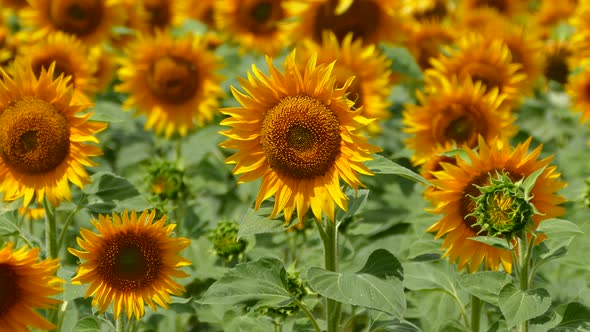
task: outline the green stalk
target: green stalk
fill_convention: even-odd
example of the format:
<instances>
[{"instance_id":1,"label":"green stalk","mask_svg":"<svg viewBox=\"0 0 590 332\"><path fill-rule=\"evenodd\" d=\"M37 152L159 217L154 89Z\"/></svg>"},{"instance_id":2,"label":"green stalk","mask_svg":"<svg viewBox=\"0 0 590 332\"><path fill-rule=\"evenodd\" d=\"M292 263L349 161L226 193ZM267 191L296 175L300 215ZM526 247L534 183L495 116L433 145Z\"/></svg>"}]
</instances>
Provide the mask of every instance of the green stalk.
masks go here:
<instances>
[{"instance_id":1,"label":"green stalk","mask_svg":"<svg viewBox=\"0 0 590 332\"><path fill-rule=\"evenodd\" d=\"M337 272L338 264L338 247L337 245L338 241L337 237L338 229L338 221L333 222L329 220L326 220L325 225L325 229L322 229L322 225L319 225L320 233L324 248L325 268L329 271ZM342 303L327 298L327 314L328 332L335 332L339 331L339 325Z\"/></svg>"},{"instance_id":2,"label":"green stalk","mask_svg":"<svg viewBox=\"0 0 590 332\"><path fill-rule=\"evenodd\" d=\"M116 321L116 327L115 325L116 331L117 332L125 332L126 330L126 322L125 315L121 313L120 314Z\"/></svg>"},{"instance_id":3,"label":"green stalk","mask_svg":"<svg viewBox=\"0 0 590 332\"><path fill-rule=\"evenodd\" d=\"M46 196L43 200L43 204L45 215L45 220L46 242L46 247L48 258L54 259L58 257L59 249L57 246L57 225L55 215L55 210L53 206L48 202Z\"/></svg>"},{"instance_id":4,"label":"green stalk","mask_svg":"<svg viewBox=\"0 0 590 332\"><path fill-rule=\"evenodd\" d=\"M528 245L526 237L526 232L522 231L518 239L519 256L519 260L520 270L519 279L520 289L524 292L528 291L529 285L529 267L530 255L531 251ZM528 332L529 328L527 319L520 324L519 328L519 332Z\"/></svg>"},{"instance_id":5,"label":"green stalk","mask_svg":"<svg viewBox=\"0 0 590 332\"><path fill-rule=\"evenodd\" d=\"M304 303L299 300L295 298L293 298L293 302L301 309L308 318L312 324L316 332L321 332L321 330L315 318L312 313L309 309Z\"/></svg>"},{"instance_id":6,"label":"green stalk","mask_svg":"<svg viewBox=\"0 0 590 332\"><path fill-rule=\"evenodd\" d=\"M471 304L471 331L474 332L479 332L480 330L480 319L481 315L482 303L481 299L476 296L472 295L471 298L472 299Z\"/></svg>"}]
</instances>

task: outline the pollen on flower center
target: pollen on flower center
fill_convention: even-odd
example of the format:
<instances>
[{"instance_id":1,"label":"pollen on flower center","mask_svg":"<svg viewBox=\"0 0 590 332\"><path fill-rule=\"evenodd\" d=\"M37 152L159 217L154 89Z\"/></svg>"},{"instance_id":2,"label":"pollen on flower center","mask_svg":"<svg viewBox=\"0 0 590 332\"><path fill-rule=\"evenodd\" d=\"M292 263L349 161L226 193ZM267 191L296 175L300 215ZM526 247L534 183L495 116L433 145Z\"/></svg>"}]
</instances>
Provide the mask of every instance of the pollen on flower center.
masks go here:
<instances>
[{"instance_id":1,"label":"pollen on flower center","mask_svg":"<svg viewBox=\"0 0 590 332\"><path fill-rule=\"evenodd\" d=\"M119 290L136 290L150 285L160 277L160 270L163 263L160 253L160 249L157 243L154 239L138 234L123 233L109 241L105 241L102 252L98 256L98 273L110 286Z\"/></svg>"},{"instance_id":2,"label":"pollen on flower center","mask_svg":"<svg viewBox=\"0 0 590 332\"><path fill-rule=\"evenodd\" d=\"M63 162L69 153L70 145L70 126L65 116L58 111L50 104L40 99L32 97L26 97L13 103L0 114L0 122L2 126L0 130L0 156L4 162L17 171L30 174L43 173L54 169Z\"/></svg>"},{"instance_id":3,"label":"pollen on flower center","mask_svg":"<svg viewBox=\"0 0 590 332\"><path fill-rule=\"evenodd\" d=\"M198 73L196 67L188 61L177 57L165 56L158 59L153 62L147 76L147 82L150 89L153 94L161 99L165 102L171 104L180 104L190 99L196 94L199 83Z\"/></svg>"},{"instance_id":4,"label":"pollen on flower center","mask_svg":"<svg viewBox=\"0 0 590 332\"><path fill-rule=\"evenodd\" d=\"M325 174L334 164L340 152L340 125L337 117L328 107L318 100L305 96L295 96L284 98L276 105L266 113L262 126L261 139L262 148L271 167L277 171L293 178L311 178Z\"/></svg>"},{"instance_id":5,"label":"pollen on flower center","mask_svg":"<svg viewBox=\"0 0 590 332\"><path fill-rule=\"evenodd\" d=\"M0 264L0 318L5 313L11 308L13 304L18 303L19 291L18 285L16 283L16 276L11 266L7 264Z\"/></svg>"},{"instance_id":6,"label":"pollen on flower center","mask_svg":"<svg viewBox=\"0 0 590 332\"><path fill-rule=\"evenodd\" d=\"M49 9L49 18L59 29L65 32L79 36L84 36L89 34L96 30L102 19L103 11L103 7L100 0L55 0L50 2Z\"/></svg>"}]
</instances>

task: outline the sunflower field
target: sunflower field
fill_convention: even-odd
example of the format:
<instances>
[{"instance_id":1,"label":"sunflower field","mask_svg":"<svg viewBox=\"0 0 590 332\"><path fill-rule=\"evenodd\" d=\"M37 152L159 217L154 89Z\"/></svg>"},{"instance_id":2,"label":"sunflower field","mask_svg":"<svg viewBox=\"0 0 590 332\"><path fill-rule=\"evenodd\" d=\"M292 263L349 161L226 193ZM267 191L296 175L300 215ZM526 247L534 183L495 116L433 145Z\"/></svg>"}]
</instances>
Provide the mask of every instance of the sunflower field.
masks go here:
<instances>
[{"instance_id":1,"label":"sunflower field","mask_svg":"<svg viewBox=\"0 0 590 332\"><path fill-rule=\"evenodd\" d=\"M590 113L590 0L0 0L0 332L38 331L89 332L183 331L276 332L496 331L543 332L590 331Z\"/></svg>"}]
</instances>

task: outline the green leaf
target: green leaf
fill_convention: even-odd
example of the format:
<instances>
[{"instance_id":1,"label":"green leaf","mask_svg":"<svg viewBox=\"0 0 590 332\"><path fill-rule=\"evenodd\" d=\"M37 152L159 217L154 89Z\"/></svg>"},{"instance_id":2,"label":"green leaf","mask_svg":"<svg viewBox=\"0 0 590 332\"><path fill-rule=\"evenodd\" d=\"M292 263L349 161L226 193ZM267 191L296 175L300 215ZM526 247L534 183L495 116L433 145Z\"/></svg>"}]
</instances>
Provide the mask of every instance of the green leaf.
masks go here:
<instances>
[{"instance_id":1,"label":"green leaf","mask_svg":"<svg viewBox=\"0 0 590 332\"><path fill-rule=\"evenodd\" d=\"M212 125L201 129L187 137L182 143L181 148L183 158L184 157L186 165L192 165L200 163L206 155L216 150L217 150L217 145L224 140L224 136L223 136L217 132L228 129L224 127L216 125Z\"/></svg>"},{"instance_id":2,"label":"green leaf","mask_svg":"<svg viewBox=\"0 0 590 332\"><path fill-rule=\"evenodd\" d=\"M468 239L479 242L501 249L507 250L511 250L511 247L508 242L504 239L494 237L482 236L478 236L474 237L469 237Z\"/></svg>"},{"instance_id":3,"label":"green leaf","mask_svg":"<svg viewBox=\"0 0 590 332\"><path fill-rule=\"evenodd\" d=\"M375 276L379 278L385 279L389 277L394 277L403 280L403 268L401 264L397 258L391 253L387 250L383 249L377 249L371 253L365 264L362 269L357 272L359 274L369 274Z\"/></svg>"},{"instance_id":4,"label":"green leaf","mask_svg":"<svg viewBox=\"0 0 590 332\"><path fill-rule=\"evenodd\" d=\"M373 155L373 160L366 162L366 166L375 174L389 174L398 175L414 181L429 185L431 184L425 179L423 177L407 168L400 165L380 155Z\"/></svg>"},{"instance_id":5,"label":"green leaf","mask_svg":"<svg viewBox=\"0 0 590 332\"><path fill-rule=\"evenodd\" d=\"M346 190L345 195L349 198L348 205L348 210L344 211L340 209L337 209L336 214L336 220L342 220L346 218L354 216L360 210L366 205L368 196L370 191L365 189L356 190L348 187Z\"/></svg>"},{"instance_id":6,"label":"green leaf","mask_svg":"<svg viewBox=\"0 0 590 332\"><path fill-rule=\"evenodd\" d=\"M469 293L483 300L496 306L498 305L498 297L503 288L512 281L512 277L508 274L503 272L488 271L471 274L462 274L458 276L459 285Z\"/></svg>"},{"instance_id":7,"label":"green leaf","mask_svg":"<svg viewBox=\"0 0 590 332\"><path fill-rule=\"evenodd\" d=\"M240 264L230 270L221 278L210 286L201 299L196 302L203 304L237 304L247 302L252 305L252 310L264 306L284 306L291 302L292 297L287 288L287 282L286 271L280 259L273 257L265 257L251 262Z\"/></svg>"},{"instance_id":8,"label":"green leaf","mask_svg":"<svg viewBox=\"0 0 590 332\"><path fill-rule=\"evenodd\" d=\"M327 298L344 303L378 310L387 313L396 318L401 318L406 306L402 282L398 277L401 272L401 267L398 260L386 250L379 249L371 254L364 267L358 273L340 273L313 267L309 269L306 276L310 286L314 291ZM384 254L385 258L379 257Z\"/></svg>"},{"instance_id":9,"label":"green leaf","mask_svg":"<svg viewBox=\"0 0 590 332\"><path fill-rule=\"evenodd\" d=\"M412 54L404 47L395 46L387 44L381 44L380 47L385 56L392 60L391 69L394 71L402 74L412 78L421 80L423 76L421 70Z\"/></svg>"},{"instance_id":10,"label":"green leaf","mask_svg":"<svg viewBox=\"0 0 590 332\"><path fill-rule=\"evenodd\" d=\"M453 266L444 261L438 261L434 262L410 262L404 264L405 286L407 288L414 291L425 290L443 290L452 294L456 293L455 283L456 285L457 272Z\"/></svg>"},{"instance_id":11,"label":"green leaf","mask_svg":"<svg viewBox=\"0 0 590 332\"><path fill-rule=\"evenodd\" d=\"M91 118L94 121L99 121L113 123L119 122L123 122L126 117L125 113L122 109L121 104L110 101L102 100L98 100L95 107L92 110L94 113Z\"/></svg>"},{"instance_id":12,"label":"green leaf","mask_svg":"<svg viewBox=\"0 0 590 332\"><path fill-rule=\"evenodd\" d=\"M572 302L565 305L559 307L556 311L562 313L562 318L559 324L548 331L549 332L559 332L580 331L584 331L584 328L590 329L590 307L578 302Z\"/></svg>"},{"instance_id":13,"label":"green leaf","mask_svg":"<svg viewBox=\"0 0 590 332\"><path fill-rule=\"evenodd\" d=\"M530 191L531 191L535 184L538 178L544 171L546 167L546 166L539 169L527 177L526 177L522 185L524 189L525 197L527 200L529 197Z\"/></svg>"},{"instance_id":14,"label":"green leaf","mask_svg":"<svg viewBox=\"0 0 590 332\"><path fill-rule=\"evenodd\" d=\"M400 332L417 332L422 331L418 327L408 322L401 322L398 320L389 320L385 321L378 321L372 326L371 331L374 332L389 332L393 331Z\"/></svg>"},{"instance_id":15,"label":"green leaf","mask_svg":"<svg viewBox=\"0 0 590 332\"><path fill-rule=\"evenodd\" d=\"M567 253L567 248L575 236L585 234L577 225L570 221L561 219L551 218L542 221L536 231L537 232L545 234L548 238L537 247L538 255L542 260L546 261L560 257Z\"/></svg>"},{"instance_id":16,"label":"green leaf","mask_svg":"<svg viewBox=\"0 0 590 332\"><path fill-rule=\"evenodd\" d=\"M100 327L100 323L97 318L92 316L88 316L83 318L78 321L74 327L72 332L101 332L102 330Z\"/></svg>"},{"instance_id":17,"label":"green leaf","mask_svg":"<svg viewBox=\"0 0 590 332\"><path fill-rule=\"evenodd\" d=\"M512 284L507 284L502 290L499 295L499 308L506 319L508 327L512 327L522 322L539 316L546 312L549 308L551 304L551 297L547 290L540 288L529 290L525 292L518 289Z\"/></svg>"},{"instance_id":18,"label":"green leaf","mask_svg":"<svg viewBox=\"0 0 590 332\"><path fill-rule=\"evenodd\" d=\"M249 208L241 220L239 224L238 239L250 235L266 233L284 232L288 227L285 227L285 222L281 219L271 219L268 217L272 211L272 207L261 207L258 211L253 208Z\"/></svg>"},{"instance_id":19,"label":"green leaf","mask_svg":"<svg viewBox=\"0 0 590 332\"><path fill-rule=\"evenodd\" d=\"M94 195L105 201L121 200L140 195L139 191L126 179L113 173L104 172L100 172L92 175L92 183L84 188L84 192L90 195Z\"/></svg>"}]
</instances>

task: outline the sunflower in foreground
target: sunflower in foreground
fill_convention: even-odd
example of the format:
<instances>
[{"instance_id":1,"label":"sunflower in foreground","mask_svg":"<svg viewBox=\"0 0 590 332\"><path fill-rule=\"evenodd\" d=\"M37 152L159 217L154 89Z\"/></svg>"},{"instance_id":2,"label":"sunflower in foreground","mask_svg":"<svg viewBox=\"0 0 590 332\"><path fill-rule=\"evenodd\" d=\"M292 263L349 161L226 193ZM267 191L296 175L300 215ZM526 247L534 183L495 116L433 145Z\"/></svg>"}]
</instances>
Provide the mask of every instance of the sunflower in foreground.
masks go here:
<instances>
[{"instance_id":1,"label":"sunflower in foreground","mask_svg":"<svg viewBox=\"0 0 590 332\"><path fill-rule=\"evenodd\" d=\"M122 0L96 0L90 1L68 0L29 0L30 7L24 9L21 13L24 25L35 27L33 39L37 40L45 37L48 33L56 31L61 31L65 33L74 35L88 45L93 45L107 40L111 35L111 29L116 26L123 25L125 18L125 13L122 4Z\"/></svg>"},{"instance_id":2,"label":"sunflower in foreground","mask_svg":"<svg viewBox=\"0 0 590 332\"><path fill-rule=\"evenodd\" d=\"M427 78L426 86L433 85L428 81L436 81L437 91L430 94L417 93L418 100L420 105L407 105L403 115L404 131L412 135L405 141L408 148L416 151L411 158L414 165L420 165L427 161L439 147L454 143L460 146L476 147L478 135L488 139L498 136L512 137L516 132L514 114L502 107L504 96L495 89L486 92L485 87L479 82L472 82L469 77L461 81L454 78L449 80L442 76L433 76L437 73L431 73Z\"/></svg>"},{"instance_id":3,"label":"sunflower in foreground","mask_svg":"<svg viewBox=\"0 0 590 332\"><path fill-rule=\"evenodd\" d=\"M116 87L116 91L130 94L124 104L125 109L136 108L138 112L146 114L148 118L145 126L146 130L153 128L156 134L164 133L167 138L177 133L184 137L189 131L197 126L201 127L212 120L217 110L218 98L222 93L220 85L221 78L216 74L219 62L215 54L207 48L207 44L201 37L189 35L177 40L166 34L158 32L155 36L141 36L126 49L127 56L120 59L121 67L117 72L122 83Z\"/></svg>"},{"instance_id":4,"label":"sunflower in foreground","mask_svg":"<svg viewBox=\"0 0 590 332\"><path fill-rule=\"evenodd\" d=\"M144 303L157 310L155 303L166 309L171 301L170 294L180 296L185 290L183 286L171 279L189 276L178 268L192 264L178 253L191 243L188 238L175 238L170 236L176 225L172 224L166 225L166 215L154 222L156 211L144 211L139 217L134 210L129 214L126 209L121 215L113 213L112 217L100 215L98 220L91 220L98 233L82 228L76 243L84 250L68 249L70 253L84 260L78 268L76 276L72 280L73 284L91 283L86 292L85 297L93 296L92 305L98 308L101 313L105 312L112 302L115 320L124 311L129 319L133 315L139 320L145 313Z\"/></svg>"},{"instance_id":5,"label":"sunflower in foreground","mask_svg":"<svg viewBox=\"0 0 590 332\"><path fill-rule=\"evenodd\" d=\"M52 330L57 327L37 313L35 309L48 309L54 307L62 301L50 297L63 292L62 285L65 281L54 275L59 267L59 259L39 261L39 248L30 249L24 247L14 251L12 243L8 243L0 252L0 330L17 332L29 331L28 327L45 330Z\"/></svg>"},{"instance_id":6,"label":"sunflower in foreground","mask_svg":"<svg viewBox=\"0 0 590 332\"><path fill-rule=\"evenodd\" d=\"M348 98L355 102L354 107L363 109L362 115L368 118L377 119L365 128L369 134L378 134L381 130L379 121L389 118L389 76L391 75L390 62L373 44L364 46L361 40L357 39L353 41L353 34L348 34L340 43L333 33L325 31L323 38L323 43L319 45L309 39L303 44L302 53L305 60L309 59L312 55L317 53L317 64L328 64L336 60L333 72L336 79L336 87L340 89L351 76L356 76L348 90ZM303 66L307 60L299 63Z\"/></svg>"},{"instance_id":7,"label":"sunflower in foreground","mask_svg":"<svg viewBox=\"0 0 590 332\"><path fill-rule=\"evenodd\" d=\"M8 201L24 197L24 206L28 206L35 195L38 202L42 202L45 196L54 206L64 199L70 199L69 181L81 188L89 181L89 176L83 166L95 166L89 157L101 155L102 151L99 147L87 144L87 142L99 143L95 134L105 129L107 124L99 122L88 122L93 113L79 114L91 105L78 103L73 97L73 90L68 78L60 76L54 80L55 66L51 65L47 70L43 69L37 77L28 63L15 62L13 77L2 71L3 79L0 83L0 165L0 191L4 193L3 200Z\"/></svg>"},{"instance_id":8,"label":"sunflower in foreground","mask_svg":"<svg viewBox=\"0 0 590 332\"><path fill-rule=\"evenodd\" d=\"M286 12L283 8L283 0L267 1L269 0L221 0L216 2L216 6L215 17L219 30L227 32L241 45L247 49L256 49L267 55L276 55L282 48L287 46L289 42L289 38L281 21L286 18Z\"/></svg>"},{"instance_id":9,"label":"sunflower in foreground","mask_svg":"<svg viewBox=\"0 0 590 332\"><path fill-rule=\"evenodd\" d=\"M586 66L584 70L572 77L570 81L567 86L566 92L570 96L574 111L582 114L580 121L583 122L587 121L590 117L590 67Z\"/></svg>"},{"instance_id":10,"label":"sunflower in foreground","mask_svg":"<svg viewBox=\"0 0 590 332\"><path fill-rule=\"evenodd\" d=\"M538 160L542 147L541 145L528 154L531 138L512 149L506 140L494 139L486 143L480 136L478 153L466 148L468 160L457 156L456 165L446 163L442 163L443 170L432 173L436 179L430 180L437 189L431 192L430 197L434 207L431 212L444 216L426 231L437 233L436 238L444 237L442 247L445 251L444 257L448 256L452 262L457 261L459 270L467 267L470 272L476 271L483 262L485 269L498 270L501 264L506 272L511 273L513 262L511 252L469 239L468 238L487 234L476 223L475 217L469 215L474 212L475 202L470 196L478 197L481 191L475 186L484 186L490 183L490 174L504 173L513 181L517 181L532 174L538 170L543 169L531 191L531 202L540 213L532 216L534 230L542 220L562 215L565 209L559 205L567 200L563 197L555 193L567 184L559 180L560 175L555 166L548 166L553 157Z\"/></svg>"},{"instance_id":11,"label":"sunflower in foreground","mask_svg":"<svg viewBox=\"0 0 590 332\"><path fill-rule=\"evenodd\" d=\"M520 65L513 62L509 48L501 39L489 38L480 34L473 33L465 36L457 41L457 48L447 48L448 56L442 55L431 60L432 68L425 72L436 71L449 78L456 75L460 81L470 76L474 81L480 81L488 89L497 88L501 94L506 95L505 104L510 104L519 98L521 88L526 77L523 73L519 73Z\"/></svg>"},{"instance_id":12,"label":"sunflower in foreground","mask_svg":"<svg viewBox=\"0 0 590 332\"><path fill-rule=\"evenodd\" d=\"M232 87L233 95L243 107L225 108L220 111L229 116L220 123L232 128L221 133L229 138L220 145L225 148L239 150L227 159L226 163L235 164L234 173L241 174L238 183L248 182L263 177L255 205L256 209L260 208L261 202L274 195L274 207L270 218L276 217L279 212L284 211L285 220L289 222L295 208L300 223L304 222L304 216L310 207L316 219L321 222L323 212L334 221L335 203L343 210L347 210L347 199L340 186L340 178L355 189L362 185L357 174L372 174L362 163L372 159L371 153L380 149L369 144L359 131L373 120L361 115L363 109L351 110L353 103L345 97L353 78L349 78L340 88L335 87L334 63L317 65L315 55L310 58L304 70L300 70L293 51L287 57L284 64L284 73L279 72L268 56L266 60L270 73L268 77L254 65L252 69L253 74L248 73L248 79L239 79L245 94Z\"/></svg>"}]
</instances>

